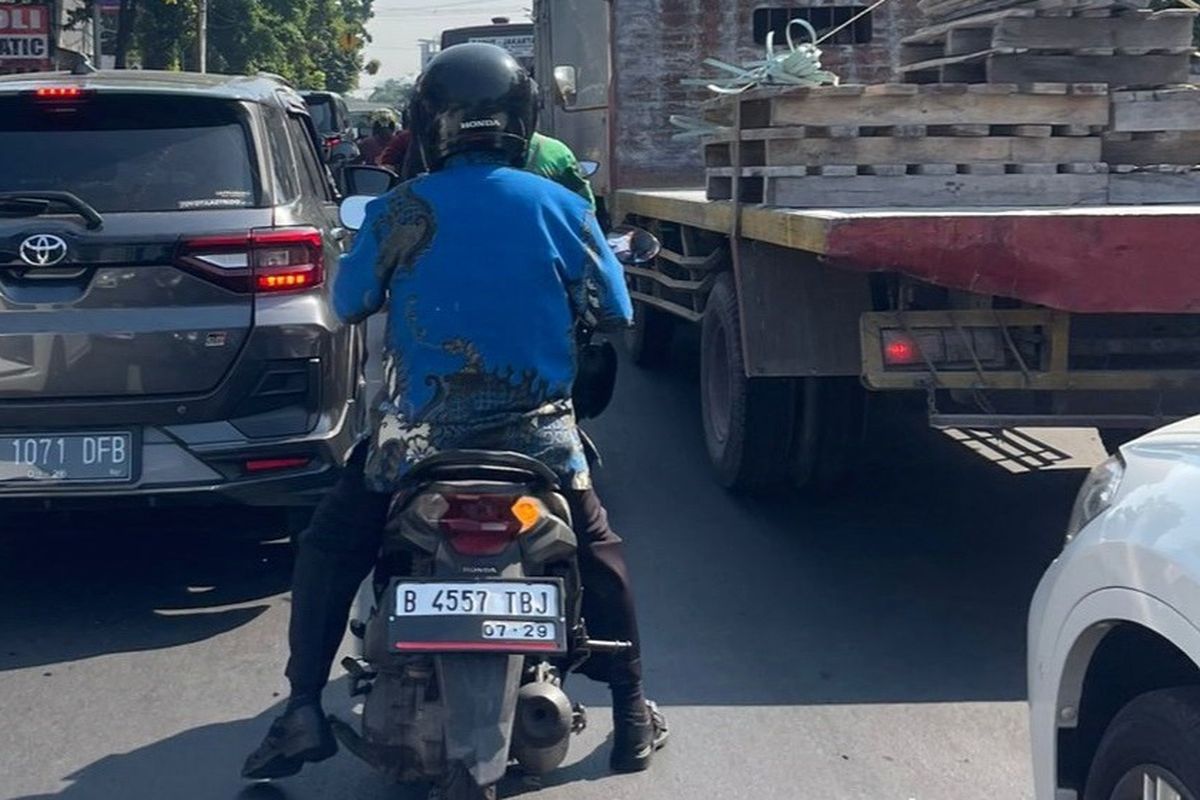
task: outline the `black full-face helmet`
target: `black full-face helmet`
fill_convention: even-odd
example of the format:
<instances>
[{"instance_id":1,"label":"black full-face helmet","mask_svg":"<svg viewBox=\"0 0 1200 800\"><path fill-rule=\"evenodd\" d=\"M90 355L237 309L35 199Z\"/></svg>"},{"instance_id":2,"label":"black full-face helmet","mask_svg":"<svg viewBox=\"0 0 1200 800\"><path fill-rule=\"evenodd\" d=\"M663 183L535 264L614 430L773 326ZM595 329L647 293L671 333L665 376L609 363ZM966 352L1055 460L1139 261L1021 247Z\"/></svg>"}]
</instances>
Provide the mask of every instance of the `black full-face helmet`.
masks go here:
<instances>
[{"instance_id":1,"label":"black full-face helmet","mask_svg":"<svg viewBox=\"0 0 1200 800\"><path fill-rule=\"evenodd\" d=\"M447 48L433 58L419 78L409 107L413 134L431 171L439 169L450 156L463 152L492 151L503 153L508 164L523 168L527 157L529 142L537 123L537 86L528 74L505 49L487 43L466 43Z\"/></svg>"}]
</instances>

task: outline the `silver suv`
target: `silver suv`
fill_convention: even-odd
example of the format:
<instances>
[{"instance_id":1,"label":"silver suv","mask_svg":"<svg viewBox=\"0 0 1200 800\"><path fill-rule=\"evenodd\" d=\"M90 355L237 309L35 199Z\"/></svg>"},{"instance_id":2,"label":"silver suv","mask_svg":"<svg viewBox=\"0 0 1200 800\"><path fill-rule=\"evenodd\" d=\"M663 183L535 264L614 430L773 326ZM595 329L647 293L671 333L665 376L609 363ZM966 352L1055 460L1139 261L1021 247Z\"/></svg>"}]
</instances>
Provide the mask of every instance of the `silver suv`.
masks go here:
<instances>
[{"instance_id":1,"label":"silver suv","mask_svg":"<svg viewBox=\"0 0 1200 800\"><path fill-rule=\"evenodd\" d=\"M219 499L262 505L311 505L330 481L362 429L362 331L337 321L327 297L345 233L337 226L336 189L320 157L320 141L301 96L276 79L136 72L51 74L0 77L0 503L69 504L90 498Z\"/></svg>"}]
</instances>

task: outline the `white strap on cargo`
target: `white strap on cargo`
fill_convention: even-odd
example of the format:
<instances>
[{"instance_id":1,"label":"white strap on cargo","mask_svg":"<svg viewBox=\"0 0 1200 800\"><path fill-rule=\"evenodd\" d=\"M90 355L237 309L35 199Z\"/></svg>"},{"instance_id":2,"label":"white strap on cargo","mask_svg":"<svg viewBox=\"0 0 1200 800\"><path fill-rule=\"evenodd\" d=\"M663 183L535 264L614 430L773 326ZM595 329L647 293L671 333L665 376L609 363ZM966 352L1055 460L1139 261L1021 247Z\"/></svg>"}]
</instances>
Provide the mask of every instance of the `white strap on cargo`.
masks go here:
<instances>
[{"instance_id":1,"label":"white strap on cargo","mask_svg":"<svg viewBox=\"0 0 1200 800\"><path fill-rule=\"evenodd\" d=\"M681 84L692 86L704 86L717 94L739 94L761 84L803 86L836 85L838 80L836 75L821 68L821 51L817 46L817 33L810 23L801 19L793 19L785 27L786 49L777 53L775 45L775 31L767 32L765 59L739 66L714 58L704 59L704 64L729 73L729 77L713 79L701 78L684 79ZM807 30L810 41L798 44L794 41L792 31L795 25Z\"/></svg>"}]
</instances>

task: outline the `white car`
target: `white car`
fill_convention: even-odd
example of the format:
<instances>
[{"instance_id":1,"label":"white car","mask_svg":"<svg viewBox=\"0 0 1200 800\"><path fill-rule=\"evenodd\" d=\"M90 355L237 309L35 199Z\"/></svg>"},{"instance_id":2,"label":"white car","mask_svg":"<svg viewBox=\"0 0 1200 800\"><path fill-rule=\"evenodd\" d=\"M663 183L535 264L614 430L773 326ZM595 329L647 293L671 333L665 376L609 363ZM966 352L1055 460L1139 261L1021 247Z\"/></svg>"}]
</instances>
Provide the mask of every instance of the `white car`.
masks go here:
<instances>
[{"instance_id":1,"label":"white car","mask_svg":"<svg viewBox=\"0 0 1200 800\"><path fill-rule=\"evenodd\" d=\"M1038 800L1200 800L1200 416L1162 429L1130 443L1089 475L1076 501L1062 555L1049 568L1038 589L1031 608L1029 631L1029 691L1036 796Z\"/></svg>"}]
</instances>

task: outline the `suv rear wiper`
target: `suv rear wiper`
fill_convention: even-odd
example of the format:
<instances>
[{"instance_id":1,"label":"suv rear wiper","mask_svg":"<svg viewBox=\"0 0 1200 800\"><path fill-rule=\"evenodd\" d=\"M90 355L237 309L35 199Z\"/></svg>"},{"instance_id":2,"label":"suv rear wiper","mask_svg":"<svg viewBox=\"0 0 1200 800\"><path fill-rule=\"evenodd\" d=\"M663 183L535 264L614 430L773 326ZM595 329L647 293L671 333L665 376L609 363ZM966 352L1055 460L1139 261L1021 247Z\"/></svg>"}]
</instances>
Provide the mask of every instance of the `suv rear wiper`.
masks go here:
<instances>
[{"instance_id":1,"label":"suv rear wiper","mask_svg":"<svg viewBox=\"0 0 1200 800\"><path fill-rule=\"evenodd\" d=\"M0 212L16 210L16 216L37 216L45 212L51 204L62 205L76 212L86 221L88 229L95 230L103 227L103 218L95 208L73 193L61 191L0 192ZM9 203L16 203L15 207Z\"/></svg>"}]
</instances>

